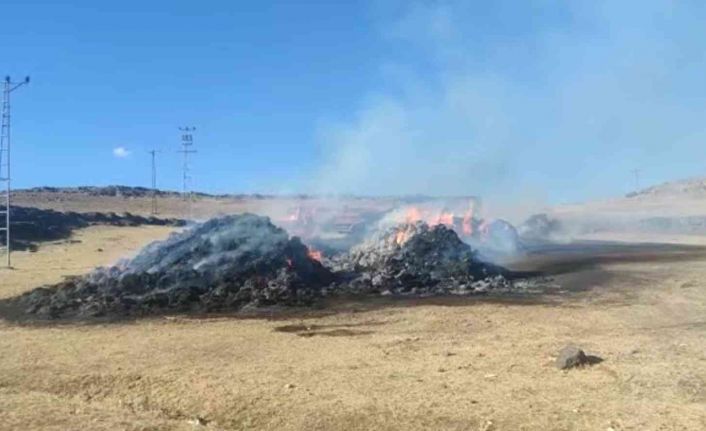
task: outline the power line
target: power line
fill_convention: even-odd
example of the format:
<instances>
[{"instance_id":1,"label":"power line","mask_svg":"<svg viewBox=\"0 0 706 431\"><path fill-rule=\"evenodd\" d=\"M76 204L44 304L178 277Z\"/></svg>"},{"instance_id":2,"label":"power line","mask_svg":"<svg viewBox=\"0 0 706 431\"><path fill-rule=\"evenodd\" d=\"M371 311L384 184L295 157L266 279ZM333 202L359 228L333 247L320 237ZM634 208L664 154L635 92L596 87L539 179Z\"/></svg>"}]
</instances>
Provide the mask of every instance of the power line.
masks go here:
<instances>
[{"instance_id":1,"label":"power line","mask_svg":"<svg viewBox=\"0 0 706 431\"><path fill-rule=\"evenodd\" d=\"M197 129L194 127L178 127L181 132L181 144L182 148L179 152L183 153L183 174L182 178L183 180L182 197L185 202L188 202L188 218L192 218L192 205L193 197L190 188L192 178L190 172L189 155L198 152L192 149L193 143L193 132Z\"/></svg>"},{"instance_id":2,"label":"power line","mask_svg":"<svg viewBox=\"0 0 706 431\"><path fill-rule=\"evenodd\" d=\"M157 150L154 149L147 152L151 155L151 201L151 214L155 216L158 212L157 203L157 179L156 160L156 156Z\"/></svg>"},{"instance_id":3,"label":"power line","mask_svg":"<svg viewBox=\"0 0 706 431\"><path fill-rule=\"evenodd\" d=\"M7 268L11 268L11 210L10 206L11 200L10 150L11 148L11 141L10 124L11 126L10 94L20 86L28 84L30 80L29 76L19 83L11 81L10 77L6 76L3 86L2 113L0 136L0 184L4 183L0 195L4 194L4 210L0 210L0 216L4 215L5 224L3 228L0 224L0 232L4 231L5 235L6 262Z\"/></svg>"}]
</instances>

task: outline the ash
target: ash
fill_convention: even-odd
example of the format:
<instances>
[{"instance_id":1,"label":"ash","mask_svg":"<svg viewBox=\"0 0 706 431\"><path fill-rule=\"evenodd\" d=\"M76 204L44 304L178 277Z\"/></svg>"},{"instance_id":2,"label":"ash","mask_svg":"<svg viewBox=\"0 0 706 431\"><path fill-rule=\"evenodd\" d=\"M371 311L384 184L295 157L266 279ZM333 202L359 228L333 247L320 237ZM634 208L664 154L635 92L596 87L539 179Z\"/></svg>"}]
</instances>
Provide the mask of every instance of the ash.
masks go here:
<instances>
[{"instance_id":1,"label":"ash","mask_svg":"<svg viewBox=\"0 0 706 431\"><path fill-rule=\"evenodd\" d=\"M347 280L338 287L354 293L410 294L422 295L483 293L493 289L500 290L512 289L512 283L505 277L510 273L500 267L481 261L475 251L460 239L454 230L443 225L430 226L422 221L411 224L405 224L386 229L376 234L344 255L332 260L332 268L346 275Z\"/></svg>"},{"instance_id":2,"label":"ash","mask_svg":"<svg viewBox=\"0 0 706 431\"><path fill-rule=\"evenodd\" d=\"M468 294L522 290L527 283L512 281L509 271L481 260L473 249L459 238L454 230L443 225L430 226L423 222L401 225L379 231L346 253L324 261L325 267L297 237L290 237L286 231L273 225L269 218L246 214L216 218L148 246L134 258L110 268L100 268L85 276L72 278L53 286L36 289L16 299L27 312L47 318L145 315L164 312L238 310L247 307L309 305L326 296L347 295L417 295Z\"/></svg>"},{"instance_id":3,"label":"ash","mask_svg":"<svg viewBox=\"0 0 706 431\"><path fill-rule=\"evenodd\" d=\"M213 219L184 232L172 235L168 240L151 244L133 259L106 269L99 269L84 277L73 278L49 288L39 288L19 298L28 312L53 317L151 314L164 310L186 310L209 311L224 309L240 309L246 306L309 304L320 296L322 287L331 283L333 274L318 262L309 257L307 248L296 236L290 239L286 231L273 225L268 218L247 214Z\"/></svg>"}]
</instances>

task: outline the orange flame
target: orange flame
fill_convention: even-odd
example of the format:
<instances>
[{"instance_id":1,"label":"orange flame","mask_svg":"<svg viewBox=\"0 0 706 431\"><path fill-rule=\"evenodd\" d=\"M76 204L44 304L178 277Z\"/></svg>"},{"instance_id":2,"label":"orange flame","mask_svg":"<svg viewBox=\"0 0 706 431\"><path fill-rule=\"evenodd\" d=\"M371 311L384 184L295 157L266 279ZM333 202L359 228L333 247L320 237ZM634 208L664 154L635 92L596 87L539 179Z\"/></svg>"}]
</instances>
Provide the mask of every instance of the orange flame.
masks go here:
<instances>
[{"instance_id":1,"label":"orange flame","mask_svg":"<svg viewBox=\"0 0 706 431\"><path fill-rule=\"evenodd\" d=\"M470 201L464 213L455 212L448 207L441 209L437 209L423 206L417 207L412 206L404 208L403 212L398 213L396 222L401 223L413 224L420 221L424 221L430 226L443 225L456 231L458 235L467 238L473 236L474 232L474 217L475 201ZM403 232L397 232L398 243L403 243L410 234Z\"/></svg>"},{"instance_id":2,"label":"orange flame","mask_svg":"<svg viewBox=\"0 0 706 431\"><path fill-rule=\"evenodd\" d=\"M472 236L473 232L472 219L473 221L473 208L469 207L464 216L462 223L462 234L468 237Z\"/></svg>"},{"instance_id":3,"label":"orange flame","mask_svg":"<svg viewBox=\"0 0 706 431\"><path fill-rule=\"evenodd\" d=\"M315 260L321 262L322 256L322 252L313 248L314 247L309 247L308 250L308 255L310 258Z\"/></svg>"},{"instance_id":4,"label":"orange flame","mask_svg":"<svg viewBox=\"0 0 706 431\"><path fill-rule=\"evenodd\" d=\"M413 230L410 226L406 226L398 229L395 235L395 243L400 246L408 241L412 235L413 231Z\"/></svg>"},{"instance_id":5,"label":"orange flame","mask_svg":"<svg viewBox=\"0 0 706 431\"><path fill-rule=\"evenodd\" d=\"M415 223L421 220L422 220L422 216L421 212L418 208L414 207L410 207L412 208L407 209L405 216L405 222L408 223Z\"/></svg>"},{"instance_id":6,"label":"orange flame","mask_svg":"<svg viewBox=\"0 0 706 431\"><path fill-rule=\"evenodd\" d=\"M404 222L408 224L413 224L419 221L423 221L432 226L440 224L449 226L453 226L454 222L454 213L447 210L435 211L437 210L422 209L415 207L410 207L405 210L404 218Z\"/></svg>"},{"instance_id":7,"label":"orange flame","mask_svg":"<svg viewBox=\"0 0 706 431\"><path fill-rule=\"evenodd\" d=\"M442 224L448 226L453 226L454 222L454 214L446 211L442 211L436 218L434 223L428 223L431 225L435 225Z\"/></svg>"}]
</instances>

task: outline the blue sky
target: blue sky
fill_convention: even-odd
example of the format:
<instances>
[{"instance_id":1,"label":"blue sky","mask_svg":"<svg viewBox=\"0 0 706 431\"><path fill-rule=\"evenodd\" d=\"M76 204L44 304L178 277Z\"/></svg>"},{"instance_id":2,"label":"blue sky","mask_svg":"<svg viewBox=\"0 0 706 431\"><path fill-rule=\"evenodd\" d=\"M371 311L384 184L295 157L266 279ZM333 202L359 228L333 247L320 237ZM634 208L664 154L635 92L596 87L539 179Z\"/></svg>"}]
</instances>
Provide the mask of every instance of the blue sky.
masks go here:
<instances>
[{"instance_id":1,"label":"blue sky","mask_svg":"<svg viewBox=\"0 0 706 431\"><path fill-rule=\"evenodd\" d=\"M179 190L178 125L197 126L193 169L196 189L215 192L302 192L478 194L513 199L533 199L564 202L622 194L633 187L631 169L640 168L644 184L703 174L706 164L704 121L706 93L706 10L702 2L692 1L420 1L276 2L186 1L50 2L6 0L3 4L3 24L0 28L1 72L17 78L31 74L32 84L13 93L13 163L15 186L110 184L149 185L149 148L159 149L159 186Z\"/></svg>"}]
</instances>

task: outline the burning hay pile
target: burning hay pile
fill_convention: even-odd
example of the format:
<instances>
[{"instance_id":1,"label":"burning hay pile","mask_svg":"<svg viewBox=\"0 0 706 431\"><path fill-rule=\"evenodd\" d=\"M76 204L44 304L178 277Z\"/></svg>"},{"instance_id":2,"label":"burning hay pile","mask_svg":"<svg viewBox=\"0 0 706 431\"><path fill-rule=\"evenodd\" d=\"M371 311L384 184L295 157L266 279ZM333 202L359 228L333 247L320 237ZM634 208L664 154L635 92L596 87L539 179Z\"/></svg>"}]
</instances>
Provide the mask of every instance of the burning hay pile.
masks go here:
<instances>
[{"instance_id":1,"label":"burning hay pile","mask_svg":"<svg viewBox=\"0 0 706 431\"><path fill-rule=\"evenodd\" d=\"M347 288L354 292L375 292L387 294L456 294L479 293L495 288L509 288L510 284L503 276L508 272L499 267L480 261L475 253L468 244L464 243L452 229L440 224L430 227L425 221L395 226L379 232L361 244L355 247L347 254L334 261L337 269L348 272L350 279L347 283Z\"/></svg>"},{"instance_id":2,"label":"burning hay pile","mask_svg":"<svg viewBox=\"0 0 706 431\"><path fill-rule=\"evenodd\" d=\"M507 279L508 271L480 260L474 250L460 239L453 229L442 224L431 226L424 222L403 224L379 231L346 253L324 261L331 269L321 264L321 254L308 248L296 237L290 237L286 231L273 225L268 218L248 214L213 219L147 247L134 258L110 268L100 268L83 277L76 277L50 287L39 288L18 298L19 304L29 313L49 318L153 314L168 311L199 311L238 310L245 307L283 305L307 305L326 295L349 294L406 294L419 295L450 294L469 294L515 289L515 283Z\"/></svg>"},{"instance_id":3,"label":"burning hay pile","mask_svg":"<svg viewBox=\"0 0 706 431\"><path fill-rule=\"evenodd\" d=\"M402 224L413 224L421 221L431 226L443 225L456 233L459 238L487 257L509 256L518 252L521 248L521 243L516 230L509 222L499 219L484 219L477 216L479 210L477 202L472 200L464 207L463 202L447 202L443 205L434 202L424 205L400 207L386 214L378 224L382 227L393 227Z\"/></svg>"},{"instance_id":4,"label":"burning hay pile","mask_svg":"<svg viewBox=\"0 0 706 431\"><path fill-rule=\"evenodd\" d=\"M239 309L246 306L282 304L286 305L309 304L320 295L321 288L332 281L332 274L317 261L308 256L308 248L295 237L290 239L286 231L273 225L267 218L246 214L213 219L184 232L172 235L168 240L150 245L133 259L111 268L97 270L86 276L71 279L49 288L39 288L21 297L20 301L29 312L48 317L97 316L109 314L128 315L154 313L163 310L200 310Z\"/></svg>"}]
</instances>

